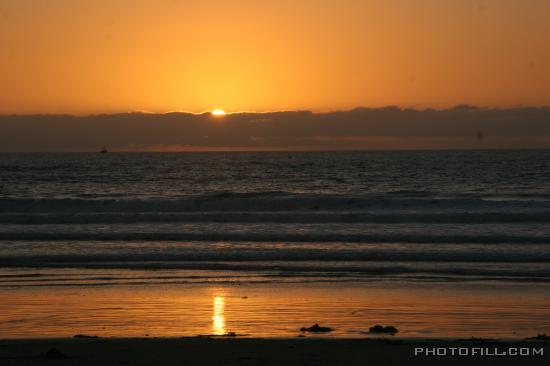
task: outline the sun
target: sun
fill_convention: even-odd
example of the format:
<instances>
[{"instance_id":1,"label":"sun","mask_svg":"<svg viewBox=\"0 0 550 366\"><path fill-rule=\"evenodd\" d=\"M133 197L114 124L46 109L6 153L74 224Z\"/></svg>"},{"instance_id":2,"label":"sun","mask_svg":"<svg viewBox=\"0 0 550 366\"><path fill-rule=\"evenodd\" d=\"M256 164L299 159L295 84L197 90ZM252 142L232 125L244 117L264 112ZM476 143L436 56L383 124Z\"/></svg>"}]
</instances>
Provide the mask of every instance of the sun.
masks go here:
<instances>
[{"instance_id":1,"label":"sun","mask_svg":"<svg viewBox=\"0 0 550 366\"><path fill-rule=\"evenodd\" d=\"M220 109L216 109L211 112L213 114L211 115L218 116L222 116L226 115L226 112L224 110Z\"/></svg>"}]
</instances>

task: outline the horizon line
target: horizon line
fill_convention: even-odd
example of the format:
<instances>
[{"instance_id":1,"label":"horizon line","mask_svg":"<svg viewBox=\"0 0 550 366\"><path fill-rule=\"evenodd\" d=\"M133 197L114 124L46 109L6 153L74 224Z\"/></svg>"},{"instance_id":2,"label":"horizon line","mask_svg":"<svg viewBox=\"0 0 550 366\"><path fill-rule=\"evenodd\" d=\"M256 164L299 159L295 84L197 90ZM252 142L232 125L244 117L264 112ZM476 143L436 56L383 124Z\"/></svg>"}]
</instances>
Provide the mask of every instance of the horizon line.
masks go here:
<instances>
[{"instance_id":1,"label":"horizon line","mask_svg":"<svg viewBox=\"0 0 550 366\"><path fill-rule=\"evenodd\" d=\"M109 154L142 153L163 154L172 153L176 154L181 153L324 153L381 152L408 152L412 151L423 152L438 151L443 152L480 151L545 151L550 150L550 147L521 147L513 148L488 147L484 148L401 148L379 149L294 149L244 149L224 149L218 150L214 149L180 150L126 150L114 148L113 150L108 150ZM40 154L47 153L58 154L71 153L94 154L98 153L98 150L93 150L45 150L11 151L0 151L0 154Z\"/></svg>"},{"instance_id":2,"label":"horizon line","mask_svg":"<svg viewBox=\"0 0 550 366\"><path fill-rule=\"evenodd\" d=\"M251 110L227 111L221 108L226 114L222 116L216 116L221 118L233 115L252 114L298 113L308 113L318 115L324 114L352 112L359 110L387 110L396 109L400 111L434 111L438 112L442 111L461 110L476 110L480 111L489 110L539 109L550 108L550 104L536 105L521 105L521 104L501 107L464 104L457 104L446 108L436 107L426 107L422 108L396 105L389 105L377 107L367 106L359 106L347 109L335 109L318 111L311 109L291 109L271 110L257 111ZM198 112L194 112L186 110L170 110L162 112L158 112L145 110L139 110L112 112L86 113L41 112L27 113L0 113L1 117L18 116L60 116L83 117L91 117L111 115L158 115L183 114L199 116L204 115L211 115L214 110L219 108L215 108L211 110L205 110Z\"/></svg>"}]
</instances>

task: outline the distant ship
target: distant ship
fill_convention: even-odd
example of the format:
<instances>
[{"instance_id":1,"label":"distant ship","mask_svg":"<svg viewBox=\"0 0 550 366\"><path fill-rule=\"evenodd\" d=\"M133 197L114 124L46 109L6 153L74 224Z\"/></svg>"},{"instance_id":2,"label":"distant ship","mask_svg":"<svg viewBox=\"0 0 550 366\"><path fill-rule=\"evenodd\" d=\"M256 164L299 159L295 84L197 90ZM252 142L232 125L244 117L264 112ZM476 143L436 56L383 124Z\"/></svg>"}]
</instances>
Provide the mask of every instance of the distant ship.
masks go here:
<instances>
[{"instance_id":1,"label":"distant ship","mask_svg":"<svg viewBox=\"0 0 550 366\"><path fill-rule=\"evenodd\" d=\"M102 154L108 153L108 151L104 145L101 150L99 152Z\"/></svg>"}]
</instances>

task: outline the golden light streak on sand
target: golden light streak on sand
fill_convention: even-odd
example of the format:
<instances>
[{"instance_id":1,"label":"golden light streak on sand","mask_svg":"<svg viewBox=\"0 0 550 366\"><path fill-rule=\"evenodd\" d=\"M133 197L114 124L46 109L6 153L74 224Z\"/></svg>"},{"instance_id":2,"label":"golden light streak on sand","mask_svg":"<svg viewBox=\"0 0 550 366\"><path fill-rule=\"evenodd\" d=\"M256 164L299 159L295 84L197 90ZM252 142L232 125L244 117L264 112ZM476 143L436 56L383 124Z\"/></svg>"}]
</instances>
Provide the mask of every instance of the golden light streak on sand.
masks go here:
<instances>
[{"instance_id":1,"label":"golden light streak on sand","mask_svg":"<svg viewBox=\"0 0 550 366\"><path fill-rule=\"evenodd\" d=\"M224 310L225 312L225 298L222 296L215 296L213 300L213 305L212 328L212 334L218 335L222 335L226 333L225 322L226 324Z\"/></svg>"}]
</instances>

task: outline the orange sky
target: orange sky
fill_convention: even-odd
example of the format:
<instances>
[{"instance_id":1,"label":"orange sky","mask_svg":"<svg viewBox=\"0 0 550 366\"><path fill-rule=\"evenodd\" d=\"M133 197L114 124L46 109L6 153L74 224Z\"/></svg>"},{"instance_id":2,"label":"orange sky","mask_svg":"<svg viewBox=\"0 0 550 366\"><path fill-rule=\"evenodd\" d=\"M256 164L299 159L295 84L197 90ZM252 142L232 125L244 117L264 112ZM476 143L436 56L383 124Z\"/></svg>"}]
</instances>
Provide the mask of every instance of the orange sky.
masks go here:
<instances>
[{"instance_id":1,"label":"orange sky","mask_svg":"<svg viewBox=\"0 0 550 366\"><path fill-rule=\"evenodd\" d=\"M371 0L280 0L274 1L188 0L0 0L0 114L69 113L80 114L142 110L157 112L184 110L196 112L218 108L228 111L302 109L321 111L356 107L392 105L441 108L463 103L501 107L516 105L550 105L550 1L517 1Z\"/></svg>"}]
</instances>

